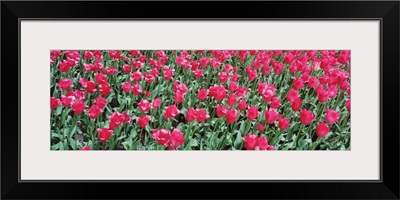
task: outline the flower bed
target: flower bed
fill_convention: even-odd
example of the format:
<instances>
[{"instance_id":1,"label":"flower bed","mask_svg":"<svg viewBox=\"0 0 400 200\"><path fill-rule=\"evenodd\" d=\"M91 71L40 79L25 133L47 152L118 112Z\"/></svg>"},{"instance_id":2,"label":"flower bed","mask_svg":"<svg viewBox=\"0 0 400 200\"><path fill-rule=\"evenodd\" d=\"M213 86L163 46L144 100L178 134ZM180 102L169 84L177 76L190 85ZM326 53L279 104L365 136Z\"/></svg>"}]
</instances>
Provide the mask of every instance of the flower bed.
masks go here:
<instances>
[{"instance_id":1,"label":"flower bed","mask_svg":"<svg viewBox=\"0 0 400 200\"><path fill-rule=\"evenodd\" d=\"M50 66L51 150L350 150L350 51L342 50L186 50L50 50Z\"/></svg>"}]
</instances>

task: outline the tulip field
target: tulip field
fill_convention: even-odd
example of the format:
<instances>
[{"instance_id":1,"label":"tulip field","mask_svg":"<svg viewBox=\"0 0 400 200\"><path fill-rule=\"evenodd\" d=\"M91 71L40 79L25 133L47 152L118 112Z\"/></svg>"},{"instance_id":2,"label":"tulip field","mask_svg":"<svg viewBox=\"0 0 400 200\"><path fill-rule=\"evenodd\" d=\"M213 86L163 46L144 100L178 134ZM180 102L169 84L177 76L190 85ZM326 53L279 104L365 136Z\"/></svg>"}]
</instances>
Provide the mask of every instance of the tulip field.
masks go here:
<instances>
[{"instance_id":1,"label":"tulip field","mask_svg":"<svg viewBox=\"0 0 400 200\"><path fill-rule=\"evenodd\" d=\"M57 150L256 150L260 151L265 150L351 150L350 137L350 50L50 50L50 150Z\"/></svg>"}]
</instances>

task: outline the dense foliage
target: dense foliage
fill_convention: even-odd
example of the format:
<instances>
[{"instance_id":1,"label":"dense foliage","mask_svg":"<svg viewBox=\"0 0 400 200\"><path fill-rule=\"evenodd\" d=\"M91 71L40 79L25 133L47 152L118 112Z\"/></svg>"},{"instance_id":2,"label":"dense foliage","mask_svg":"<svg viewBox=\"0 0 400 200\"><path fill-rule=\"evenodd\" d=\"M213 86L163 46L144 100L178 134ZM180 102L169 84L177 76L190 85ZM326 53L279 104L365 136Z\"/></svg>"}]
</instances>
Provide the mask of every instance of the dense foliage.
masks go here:
<instances>
[{"instance_id":1,"label":"dense foliage","mask_svg":"<svg viewBox=\"0 0 400 200\"><path fill-rule=\"evenodd\" d=\"M350 51L340 50L175 50L50 50L50 64L51 150L292 150L350 150Z\"/></svg>"}]
</instances>

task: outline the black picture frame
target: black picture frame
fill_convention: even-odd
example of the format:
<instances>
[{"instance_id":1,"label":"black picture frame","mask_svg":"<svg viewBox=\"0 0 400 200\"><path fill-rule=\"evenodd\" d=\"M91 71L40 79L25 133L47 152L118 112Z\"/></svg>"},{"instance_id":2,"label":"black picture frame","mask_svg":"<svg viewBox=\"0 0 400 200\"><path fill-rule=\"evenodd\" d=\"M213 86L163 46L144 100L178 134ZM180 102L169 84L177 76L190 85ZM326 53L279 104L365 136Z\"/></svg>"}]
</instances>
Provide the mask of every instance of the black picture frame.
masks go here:
<instances>
[{"instance_id":1,"label":"black picture frame","mask_svg":"<svg viewBox=\"0 0 400 200\"><path fill-rule=\"evenodd\" d=\"M291 1L217 2L206 1L200 2L158 1L139 2L125 1L114 2L98 1L72 1L68 2L40 1L1 1L1 97L1 174L1 199L106 199L143 199L152 198L163 199L211 198L246 199L250 198L273 199L399 199L399 70L399 14L400 2L393 1ZM21 19L141 19L150 20L154 19L175 20L266 20L270 19L281 20L295 19L318 20L322 19L343 20L377 19L381 21L381 98L381 116L380 120L381 130L381 181L337 181L333 182L315 181L143 181L139 182L119 181L98 182L98 181L21 182L19 175L19 160L20 104L20 87L19 54L20 50L19 25Z\"/></svg>"}]
</instances>

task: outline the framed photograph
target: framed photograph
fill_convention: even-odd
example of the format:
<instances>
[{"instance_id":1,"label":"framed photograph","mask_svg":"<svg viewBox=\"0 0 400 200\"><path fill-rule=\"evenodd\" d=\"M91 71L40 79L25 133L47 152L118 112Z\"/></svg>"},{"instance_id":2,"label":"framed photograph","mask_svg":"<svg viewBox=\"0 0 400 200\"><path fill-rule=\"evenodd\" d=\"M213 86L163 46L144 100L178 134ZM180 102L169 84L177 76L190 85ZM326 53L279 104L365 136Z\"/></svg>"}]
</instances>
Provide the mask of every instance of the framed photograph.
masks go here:
<instances>
[{"instance_id":1,"label":"framed photograph","mask_svg":"<svg viewBox=\"0 0 400 200\"><path fill-rule=\"evenodd\" d=\"M2 35L1 72L2 76L1 171L1 198L5 199L162 198L187 198L184 192L170 191L190 191L191 198L216 198L323 199L399 199L399 1L329 1L183 2L138 2L134 1L104 2L37 2L3 1L1 5ZM224 186L231 187L230 191L221 190Z\"/></svg>"}]
</instances>

